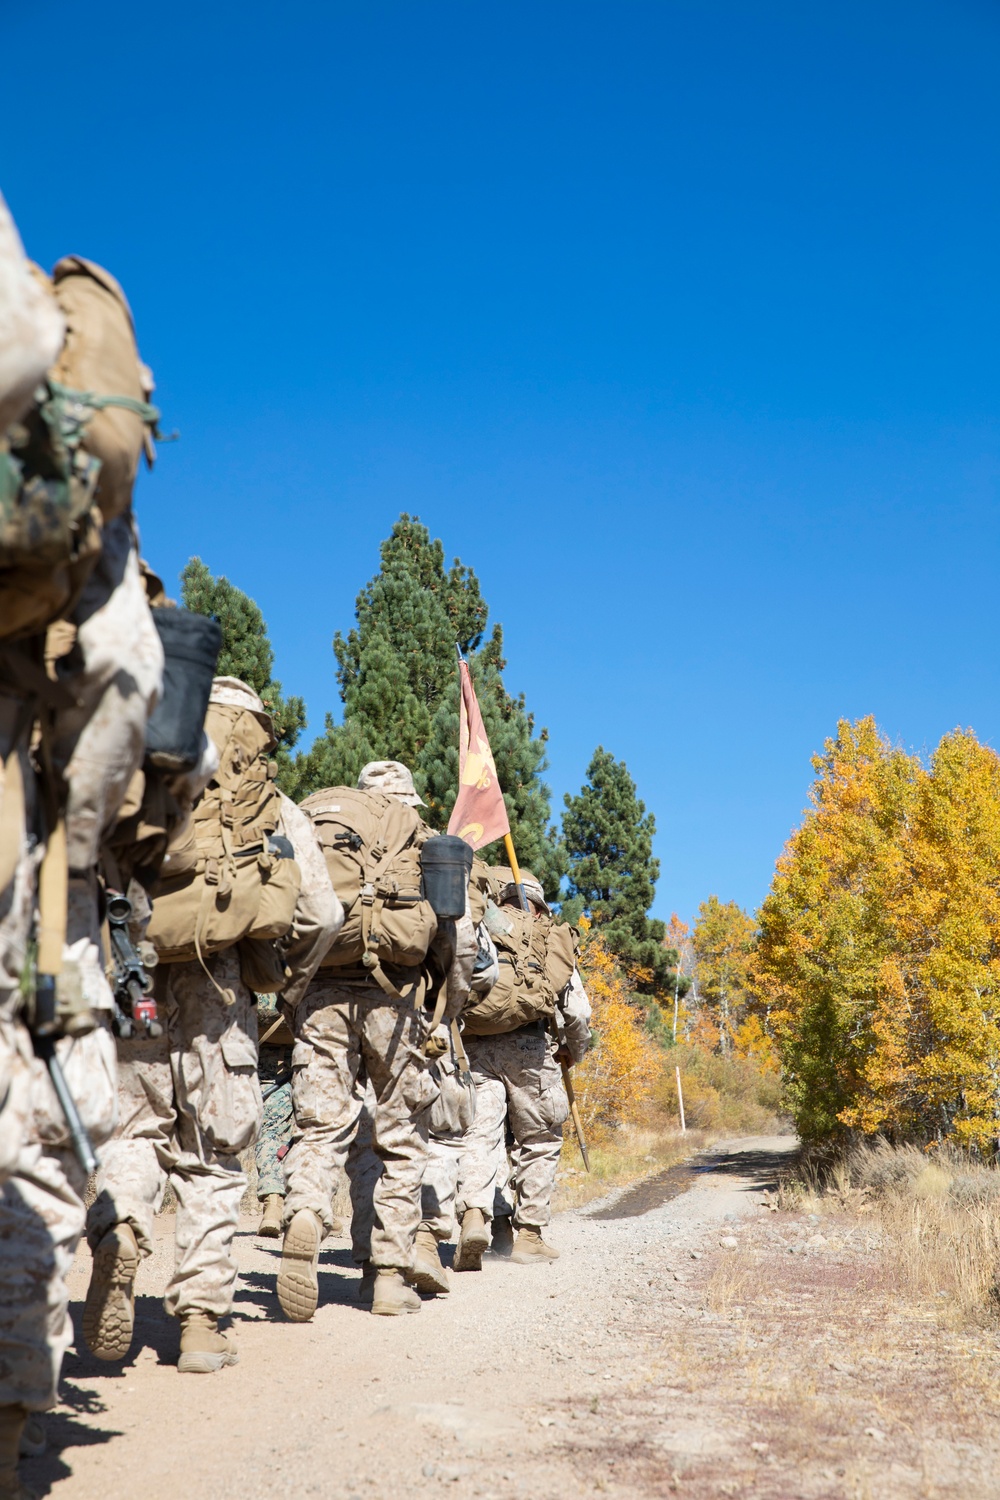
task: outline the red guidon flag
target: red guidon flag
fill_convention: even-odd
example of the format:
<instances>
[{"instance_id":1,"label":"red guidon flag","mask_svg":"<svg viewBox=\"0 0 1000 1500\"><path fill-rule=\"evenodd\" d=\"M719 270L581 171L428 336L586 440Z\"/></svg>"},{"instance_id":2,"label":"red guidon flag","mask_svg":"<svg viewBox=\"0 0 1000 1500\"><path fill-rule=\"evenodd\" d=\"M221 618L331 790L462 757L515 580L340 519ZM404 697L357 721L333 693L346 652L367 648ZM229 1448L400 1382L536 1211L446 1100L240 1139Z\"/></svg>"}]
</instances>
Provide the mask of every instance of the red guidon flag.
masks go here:
<instances>
[{"instance_id":1,"label":"red guidon flag","mask_svg":"<svg viewBox=\"0 0 1000 1500\"><path fill-rule=\"evenodd\" d=\"M463 838L474 849L478 849L510 833L510 827L491 750L471 678L468 663L463 658L460 663L461 691L459 762L460 782L457 798L448 826L448 833Z\"/></svg>"}]
</instances>

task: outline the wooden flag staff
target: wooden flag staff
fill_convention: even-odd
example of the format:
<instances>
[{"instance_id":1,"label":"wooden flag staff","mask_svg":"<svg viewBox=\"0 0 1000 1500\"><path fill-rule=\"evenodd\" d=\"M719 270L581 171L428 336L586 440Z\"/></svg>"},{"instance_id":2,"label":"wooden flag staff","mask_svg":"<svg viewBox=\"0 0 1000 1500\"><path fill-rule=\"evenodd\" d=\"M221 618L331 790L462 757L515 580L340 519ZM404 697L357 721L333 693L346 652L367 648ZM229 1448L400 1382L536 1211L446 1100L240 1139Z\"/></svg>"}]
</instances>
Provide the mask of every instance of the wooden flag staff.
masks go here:
<instances>
[{"instance_id":1,"label":"wooden flag staff","mask_svg":"<svg viewBox=\"0 0 1000 1500\"><path fill-rule=\"evenodd\" d=\"M502 835L520 905L524 912L531 912L510 831L510 824L485 727L467 663L457 642L460 679L459 754L459 788L448 826L448 833L464 838L476 849L492 843ZM589 1155L568 1066L562 1062L562 1073L571 1115L586 1170L590 1171Z\"/></svg>"}]
</instances>

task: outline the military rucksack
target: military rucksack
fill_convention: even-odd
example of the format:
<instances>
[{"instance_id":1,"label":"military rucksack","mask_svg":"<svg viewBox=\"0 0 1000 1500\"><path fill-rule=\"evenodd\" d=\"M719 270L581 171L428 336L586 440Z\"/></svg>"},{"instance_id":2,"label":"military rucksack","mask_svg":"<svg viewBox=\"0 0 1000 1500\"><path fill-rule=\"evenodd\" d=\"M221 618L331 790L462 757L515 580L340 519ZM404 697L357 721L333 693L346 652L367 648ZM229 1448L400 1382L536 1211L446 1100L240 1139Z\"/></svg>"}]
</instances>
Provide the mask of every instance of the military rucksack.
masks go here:
<instances>
[{"instance_id":1,"label":"military rucksack","mask_svg":"<svg viewBox=\"0 0 1000 1500\"><path fill-rule=\"evenodd\" d=\"M155 456L153 442L160 413L148 402L154 388L152 375L139 356L130 306L120 285L109 272L78 255L60 259L52 274L53 292L66 321L66 339L49 377L54 391L63 391L76 399L86 413L82 442L86 451L101 463L96 499L105 521L128 510L140 459L144 452L150 466Z\"/></svg>"},{"instance_id":2,"label":"military rucksack","mask_svg":"<svg viewBox=\"0 0 1000 1500\"><path fill-rule=\"evenodd\" d=\"M489 900L484 921L497 949L499 968L498 981L485 996L472 995L462 1014L463 1029L471 1035L492 1035L505 1033L540 1019L549 1019L553 1014L559 997L572 977L576 960L576 941L573 927L555 922L549 913L533 914L508 905L500 906Z\"/></svg>"},{"instance_id":3,"label":"military rucksack","mask_svg":"<svg viewBox=\"0 0 1000 1500\"><path fill-rule=\"evenodd\" d=\"M274 780L274 763L268 759L275 742L255 714L246 708L212 701L204 727L219 751L220 767L194 807L191 822L167 852L155 892L148 934L162 962L189 960L234 946L244 940L272 940L285 934L292 924L301 885L300 867L273 841L280 817L280 795Z\"/></svg>"},{"instance_id":4,"label":"military rucksack","mask_svg":"<svg viewBox=\"0 0 1000 1500\"><path fill-rule=\"evenodd\" d=\"M36 267L33 273L54 297L66 321L65 339L52 370L39 387L33 407L0 440L0 643L35 634L72 609L101 550L101 524L128 509L141 453L151 462L159 413L148 401L153 379L139 358L130 309L117 280L97 265L75 256L59 261L50 283Z\"/></svg>"},{"instance_id":5,"label":"military rucksack","mask_svg":"<svg viewBox=\"0 0 1000 1500\"><path fill-rule=\"evenodd\" d=\"M345 921L320 967L364 966L379 980L384 963L413 968L422 964L437 930L437 917L422 891L419 847L429 835L415 810L394 797L356 788L336 787L316 792L302 802L321 846L336 894L344 907Z\"/></svg>"}]
</instances>

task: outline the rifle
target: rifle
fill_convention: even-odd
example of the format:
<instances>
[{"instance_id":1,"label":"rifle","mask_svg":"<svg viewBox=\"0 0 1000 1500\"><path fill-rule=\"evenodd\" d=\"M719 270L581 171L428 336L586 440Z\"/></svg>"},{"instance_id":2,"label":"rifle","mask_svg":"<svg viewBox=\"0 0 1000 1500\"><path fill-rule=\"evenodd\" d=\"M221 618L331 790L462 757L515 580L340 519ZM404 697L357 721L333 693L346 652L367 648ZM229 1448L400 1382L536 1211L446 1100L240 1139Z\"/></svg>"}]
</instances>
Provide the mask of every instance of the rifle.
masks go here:
<instances>
[{"instance_id":1,"label":"rifle","mask_svg":"<svg viewBox=\"0 0 1000 1500\"><path fill-rule=\"evenodd\" d=\"M84 1173L89 1176L98 1169L98 1160L87 1131L68 1086L55 1047L56 1038L62 1031L62 1022L57 1012L55 975L36 973L33 1012L28 1017L34 1053L46 1066L58 1101L64 1115L75 1155Z\"/></svg>"},{"instance_id":2,"label":"rifle","mask_svg":"<svg viewBox=\"0 0 1000 1500\"><path fill-rule=\"evenodd\" d=\"M129 934L128 925L132 915L132 904L125 895L110 892L107 901L107 915L114 972L114 1001L113 1024L116 1034L126 1040L134 1036L137 1029L150 1039L162 1036L162 1027L158 1020L156 1003L152 996L153 980L148 971L150 964L136 949Z\"/></svg>"}]
</instances>

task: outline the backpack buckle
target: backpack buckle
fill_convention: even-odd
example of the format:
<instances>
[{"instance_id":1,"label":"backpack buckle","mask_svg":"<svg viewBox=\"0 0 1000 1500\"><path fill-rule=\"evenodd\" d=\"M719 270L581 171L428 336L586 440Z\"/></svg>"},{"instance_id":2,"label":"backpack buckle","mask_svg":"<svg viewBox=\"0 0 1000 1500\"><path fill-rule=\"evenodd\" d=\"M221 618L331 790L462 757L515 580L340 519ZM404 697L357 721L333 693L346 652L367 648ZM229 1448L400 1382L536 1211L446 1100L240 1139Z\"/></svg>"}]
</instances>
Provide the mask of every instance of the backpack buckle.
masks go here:
<instances>
[{"instance_id":1,"label":"backpack buckle","mask_svg":"<svg viewBox=\"0 0 1000 1500\"><path fill-rule=\"evenodd\" d=\"M370 906L374 904L375 896L375 887L370 883L366 883L361 887L360 897L362 904L366 906Z\"/></svg>"}]
</instances>

